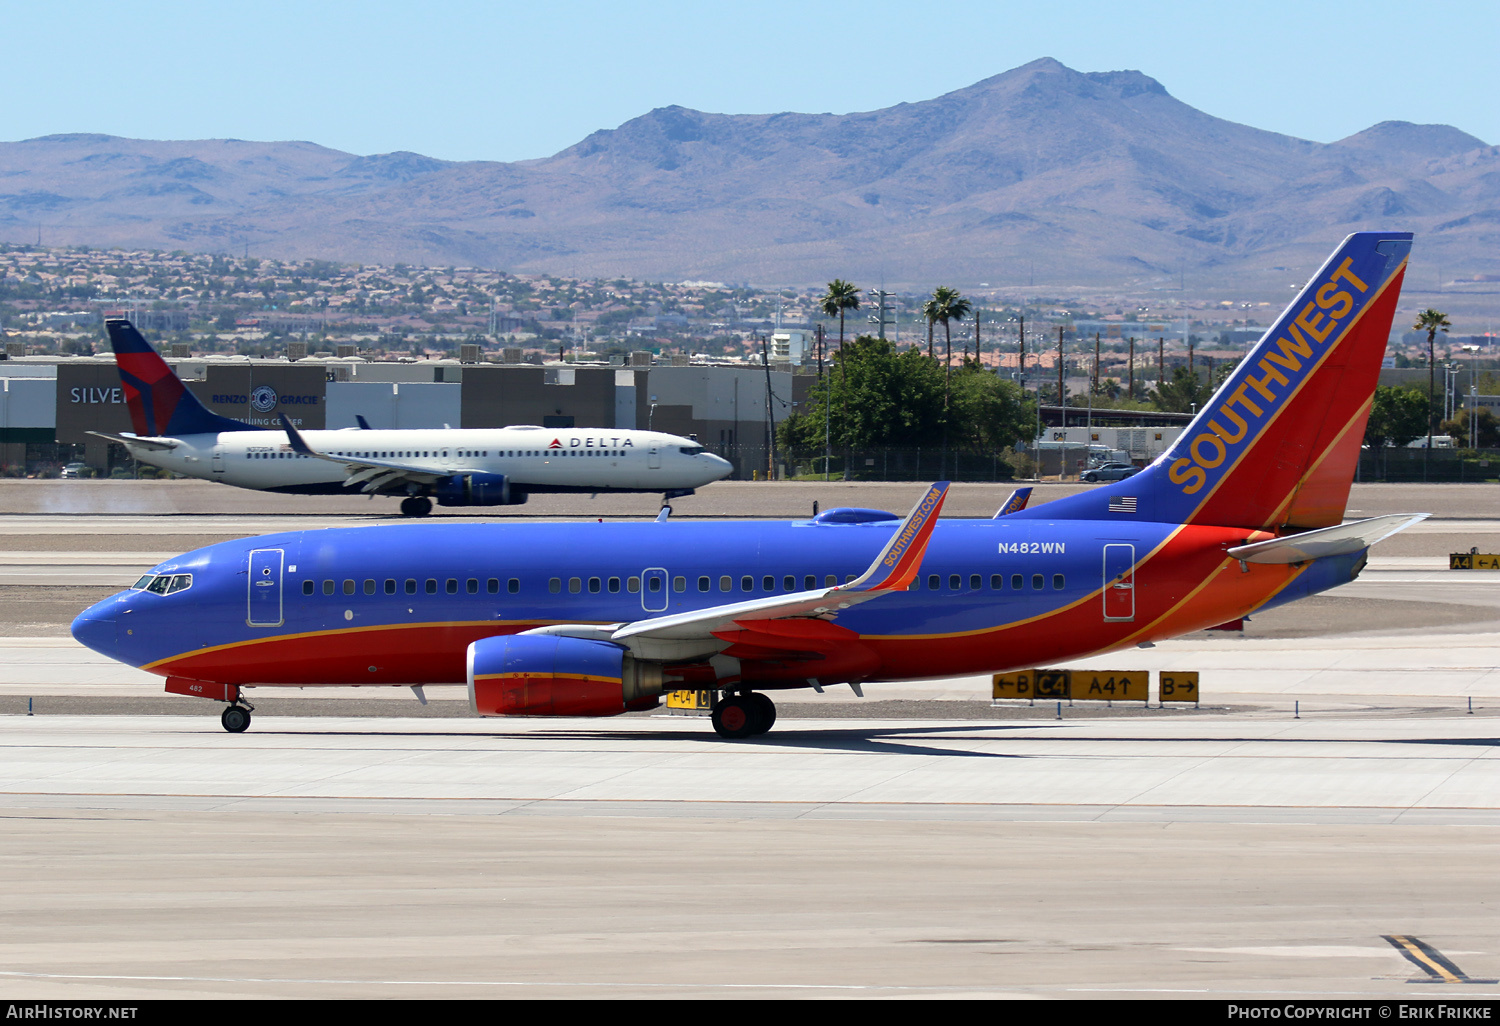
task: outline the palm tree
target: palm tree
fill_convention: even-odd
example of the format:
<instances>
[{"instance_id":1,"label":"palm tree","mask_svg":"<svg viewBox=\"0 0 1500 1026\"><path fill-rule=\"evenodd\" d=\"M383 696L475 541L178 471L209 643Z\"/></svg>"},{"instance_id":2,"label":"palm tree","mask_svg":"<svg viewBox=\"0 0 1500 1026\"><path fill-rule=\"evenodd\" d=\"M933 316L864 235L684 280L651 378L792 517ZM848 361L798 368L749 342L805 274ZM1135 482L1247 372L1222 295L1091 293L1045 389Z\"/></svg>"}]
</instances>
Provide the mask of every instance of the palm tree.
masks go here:
<instances>
[{"instance_id":1,"label":"palm tree","mask_svg":"<svg viewBox=\"0 0 1500 1026\"><path fill-rule=\"evenodd\" d=\"M1447 334L1451 325L1445 313L1429 308L1418 315L1413 330L1427 331L1429 376L1429 398L1427 450L1431 450L1436 415L1434 410L1435 388L1434 370L1435 366L1434 346L1436 333L1440 330Z\"/></svg>"},{"instance_id":2,"label":"palm tree","mask_svg":"<svg viewBox=\"0 0 1500 1026\"><path fill-rule=\"evenodd\" d=\"M844 338L845 314L847 310L857 310L860 305L859 297L860 289L840 278L829 283L822 305L823 312L829 316L838 315L840 324L839 343L839 359L841 383L847 382L847 372L842 351ZM841 429L845 434L845 477L848 477L847 390L841 389L845 394L841 401ZM829 444L826 439L828 416L825 412L825 447Z\"/></svg>"},{"instance_id":3,"label":"palm tree","mask_svg":"<svg viewBox=\"0 0 1500 1026\"><path fill-rule=\"evenodd\" d=\"M840 278L829 283L822 304L822 311L829 316L838 316L840 325L839 346L842 351L844 335L845 313L849 310L857 310L860 305L859 297L860 289Z\"/></svg>"},{"instance_id":4,"label":"palm tree","mask_svg":"<svg viewBox=\"0 0 1500 1026\"><path fill-rule=\"evenodd\" d=\"M931 318L944 324L945 332L945 382L943 419L944 423L943 457L945 463L948 437L949 411L951 384L951 321L964 319L972 310L972 304L955 289L940 285L934 292L932 298L924 307L924 312L929 305L932 309Z\"/></svg>"}]
</instances>

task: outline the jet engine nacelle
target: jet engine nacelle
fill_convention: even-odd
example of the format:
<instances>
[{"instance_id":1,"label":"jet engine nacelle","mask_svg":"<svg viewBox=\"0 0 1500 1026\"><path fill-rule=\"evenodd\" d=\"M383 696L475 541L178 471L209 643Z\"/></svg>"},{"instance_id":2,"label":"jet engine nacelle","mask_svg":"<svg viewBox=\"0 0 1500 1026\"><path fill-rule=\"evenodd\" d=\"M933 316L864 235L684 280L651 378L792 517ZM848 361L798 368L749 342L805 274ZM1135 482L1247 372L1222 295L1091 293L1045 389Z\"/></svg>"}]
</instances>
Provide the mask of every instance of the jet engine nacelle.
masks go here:
<instances>
[{"instance_id":1,"label":"jet engine nacelle","mask_svg":"<svg viewBox=\"0 0 1500 1026\"><path fill-rule=\"evenodd\" d=\"M634 660L623 647L607 642L552 635L509 635L482 639L469 645L467 675L471 707L478 715L585 716L607 716L657 707L664 686L661 666Z\"/></svg>"},{"instance_id":2,"label":"jet engine nacelle","mask_svg":"<svg viewBox=\"0 0 1500 1026\"><path fill-rule=\"evenodd\" d=\"M432 493L434 499L442 506L475 506L525 504L527 496L522 489L512 489L505 475L474 472L453 475L444 479L435 486Z\"/></svg>"}]
</instances>

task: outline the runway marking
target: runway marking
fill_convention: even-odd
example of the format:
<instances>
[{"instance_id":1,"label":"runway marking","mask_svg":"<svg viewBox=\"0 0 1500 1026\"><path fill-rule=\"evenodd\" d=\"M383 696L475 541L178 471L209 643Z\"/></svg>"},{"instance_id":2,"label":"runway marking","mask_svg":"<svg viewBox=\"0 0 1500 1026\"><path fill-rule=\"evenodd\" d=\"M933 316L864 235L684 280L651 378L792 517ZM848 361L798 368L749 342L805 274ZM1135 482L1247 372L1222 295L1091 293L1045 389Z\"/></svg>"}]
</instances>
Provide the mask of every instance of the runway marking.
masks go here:
<instances>
[{"instance_id":1,"label":"runway marking","mask_svg":"<svg viewBox=\"0 0 1500 1026\"><path fill-rule=\"evenodd\" d=\"M1426 978L1418 978L1407 981L1411 983L1440 983L1495 984L1500 981L1493 979L1474 979L1469 977L1454 963L1435 948L1419 939L1408 935L1383 935L1381 936L1411 962L1427 974Z\"/></svg>"},{"instance_id":2,"label":"runway marking","mask_svg":"<svg viewBox=\"0 0 1500 1026\"><path fill-rule=\"evenodd\" d=\"M945 991L970 992L974 987L953 987L898 985L751 983L729 983L589 982L579 981L561 982L506 980L413 980L389 979L285 978L162 976L107 974L68 974L16 971L0 971L0 978L104 981L316 985L358 986L471 987L506 987L584 988L709 989L821 990L856 991L907 991L922 992ZM997 988L1008 992L1014 988Z\"/></svg>"}]
</instances>

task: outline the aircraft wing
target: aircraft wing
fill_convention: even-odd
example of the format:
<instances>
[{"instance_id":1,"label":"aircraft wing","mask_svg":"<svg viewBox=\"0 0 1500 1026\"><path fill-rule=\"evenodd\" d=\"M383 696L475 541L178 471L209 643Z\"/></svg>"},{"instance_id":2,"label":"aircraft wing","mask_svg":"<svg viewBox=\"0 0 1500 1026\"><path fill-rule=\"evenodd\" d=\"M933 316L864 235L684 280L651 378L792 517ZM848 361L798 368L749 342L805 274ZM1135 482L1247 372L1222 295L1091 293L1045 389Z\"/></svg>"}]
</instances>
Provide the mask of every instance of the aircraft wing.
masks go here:
<instances>
[{"instance_id":1,"label":"aircraft wing","mask_svg":"<svg viewBox=\"0 0 1500 1026\"><path fill-rule=\"evenodd\" d=\"M837 586L718 605L704 609L613 625L561 625L541 628L525 633L560 634L612 641L634 649L660 642L754 644L759 652L774 651L782 655L814 654L855 635L831 622L844 609L906 590L917 574L950 483L938 482L929 488L863 575L854 581Z\"/></svg>"},{"instance_id":2,"label":"aircraft wing","mask_svg":"<svg viewBox=\"0 0 1500 1026\"><path fill-rule=\"evenodd\" d=\"M1429 514L1392 514L1230 548L1226 551L1232 558L1255 563L1286 564L1305 562L1324 557L1343 555L1360 551L1426 518Z\"/></svg>"},{"instance_id":3,"label":"aircraft wing","mask_svg":"<svg viewBox=\"0 0 1500 1026\"><path fill-rule=\"evenodd\" d=\"M338 464L344 467L346 475L345 487L362 486L361 491L367 493L383 491L401 482L411 482L427 485L434 484L452 475L478 471L466 471L460 468L439 470L386 459L332 455L319 452L310 447L284 414L280 414L280 421L294 451L302 455Z\"/></svg>"},{"instance_id":4,"label":"aircraft wing","mask_svg":"<svg viewBox=\"0 0 1500 1026\"><path fill-rule=\"evenodd\" d=\"M85 432L109 441L154 451L170 451L182 444L178 439L166 437L140 437L127 433L115 433L96 431Z\"/></svg>"}]
</instances>

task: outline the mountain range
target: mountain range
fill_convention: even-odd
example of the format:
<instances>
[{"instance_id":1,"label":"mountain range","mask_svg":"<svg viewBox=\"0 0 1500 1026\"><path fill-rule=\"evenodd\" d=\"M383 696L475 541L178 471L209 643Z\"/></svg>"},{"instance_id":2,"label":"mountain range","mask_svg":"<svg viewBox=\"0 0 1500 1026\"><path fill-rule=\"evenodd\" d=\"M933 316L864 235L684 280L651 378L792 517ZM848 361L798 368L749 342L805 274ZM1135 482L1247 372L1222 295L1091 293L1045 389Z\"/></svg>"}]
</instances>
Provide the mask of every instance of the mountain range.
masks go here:
<instances>
[{"instance_id":1,"label":"mountain range","mask_svg":"<svg viewBox=\"0 0 1500 1026\"><path fill-rule=\"evenodd\" d=\"M1171 285L1190 275L1278 289L1315 265L1345 233L1367 228L1416 230L1420 257L1448 277L1500 274L1500 149L1449 126L1386 121L1333 144L1311 142L1218 119L1172 97L1157 81L1138 72L1081 73L1045 58L939 97L865 113L725 115L667 106L590 136L549 158L516 162L450 162L405 152L360 157L307 142L147 141L84 133L0 143L0 240L236 252L283 258L497 267L516 272L790 284L842 278L904 284Z\"/></svg>"}]
</instances>

